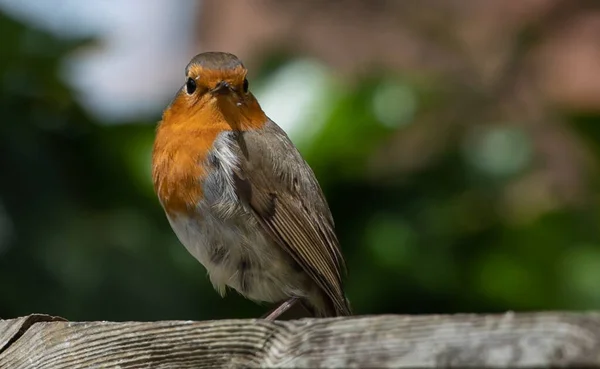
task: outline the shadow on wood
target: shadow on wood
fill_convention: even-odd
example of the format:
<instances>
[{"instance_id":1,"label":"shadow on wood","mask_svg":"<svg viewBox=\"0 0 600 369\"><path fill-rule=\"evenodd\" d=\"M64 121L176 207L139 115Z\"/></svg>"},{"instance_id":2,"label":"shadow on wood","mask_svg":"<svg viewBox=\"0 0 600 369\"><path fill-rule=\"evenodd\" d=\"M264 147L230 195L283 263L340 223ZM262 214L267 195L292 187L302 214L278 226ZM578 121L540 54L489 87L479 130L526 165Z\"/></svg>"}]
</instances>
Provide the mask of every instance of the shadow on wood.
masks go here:
<instances>
[{"instance_id":1,"label":"shadow on wood","mask_svg":"<svg viewBox=\"0 0 600 369\"><path fill-rule=\"evenodd\" d=\"M330 367L390 368L405 367L540 367L555 366L600 368L600 313L549 313L489 315L379 316L267 322L263 320L124 322L65 322L60 318L37 314L10 320L0 320L0 369L46 368L138 368L301 367L305 368Z\"/></svg>"}]
</instances>

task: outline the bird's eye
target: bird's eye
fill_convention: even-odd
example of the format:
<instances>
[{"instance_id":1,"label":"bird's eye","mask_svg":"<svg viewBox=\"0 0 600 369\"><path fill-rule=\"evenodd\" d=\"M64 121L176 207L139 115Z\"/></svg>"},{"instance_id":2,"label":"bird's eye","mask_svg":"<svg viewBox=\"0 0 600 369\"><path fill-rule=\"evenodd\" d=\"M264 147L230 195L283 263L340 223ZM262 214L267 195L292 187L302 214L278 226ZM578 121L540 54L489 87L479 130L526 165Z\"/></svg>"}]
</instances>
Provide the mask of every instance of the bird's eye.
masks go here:
<instances>
[{"instance_id":1,"label":"bird's eye","mask_svg":"<svg viewBox=\"0 0 600 369\"><path fill-rule=\"evenodd\" d=\"M188 78L186 82L186 89L187 93L191 95L192 94L195 92L197 86L195 80L192 78Z\"/></svg>"},{"instance_id":2,"label":"bird's eye","mask_svg":"<svg viewBox=\"0 0 600 369\"><path fill-rule=\"evenodd\" d=\"M243 84L243 89L244 93L247 93L248 92L249 84L248 80L246 79L244 79Z\"/></svg>"}]
</instances>

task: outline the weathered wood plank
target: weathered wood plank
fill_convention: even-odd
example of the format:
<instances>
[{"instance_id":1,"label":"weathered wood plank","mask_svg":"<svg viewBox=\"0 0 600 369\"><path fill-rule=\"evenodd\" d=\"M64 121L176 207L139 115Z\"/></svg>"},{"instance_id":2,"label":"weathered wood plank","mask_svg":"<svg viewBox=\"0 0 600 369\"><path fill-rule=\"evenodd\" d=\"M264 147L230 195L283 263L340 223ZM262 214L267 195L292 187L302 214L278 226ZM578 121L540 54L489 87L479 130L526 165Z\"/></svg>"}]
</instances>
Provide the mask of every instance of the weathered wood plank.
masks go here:
<instances>
[{"instance_id":1,"label":"weathered wood plank","mask_svg":"<svg viewBox=\"0 0 600 369\"><path fill-rule=\"evenodd\" d=\"M133 368L298 367L341 367L382 368L413 367L534 367L555 366L600 368L600 313L549 313L539 313L492 315L382 316L269 322L257 320L127 322L46 322L42 319L32 324L14 340L15 335L29 317L0 322L0 344L11 342L0 353L0 368L22 369L27 368Z\"/></svg>"},{"instance_id":2,"label":"weathered wood plank","mask_svg":"<svg viewBox=\"0 0 600 369\"><path fill-rule=\"evenodd\" d=\"M43 314L33 314L31 315L9 320L0 320L0 353L4 351L12 342L16 340L33 324L39 322L65 321L65 319L59 317L55 317Z\"/></svg>"}]
</instances>

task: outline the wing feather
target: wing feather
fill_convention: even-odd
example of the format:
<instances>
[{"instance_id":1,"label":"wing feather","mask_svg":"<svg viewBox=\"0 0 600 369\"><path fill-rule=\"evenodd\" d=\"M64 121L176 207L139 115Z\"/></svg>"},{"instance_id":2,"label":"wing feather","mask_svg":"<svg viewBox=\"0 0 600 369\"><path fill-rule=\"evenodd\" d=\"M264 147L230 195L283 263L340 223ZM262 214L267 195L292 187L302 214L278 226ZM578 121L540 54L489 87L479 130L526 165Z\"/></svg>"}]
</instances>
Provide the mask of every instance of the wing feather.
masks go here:
<instances>
[{"instance_id":1,"label":"wing feather","mask_svg":"<svg viewBox=\"0 0 600 369\"><path fill-rule=\"evenodd\" d=\"M343 291L342 274L345 270L345 264L334 229L333 219L321 190L311 169L283 131L270 121L262 132L248 131L240 133L237 139L243 141L240 145L240 165L234 172L236 186L240 199L250 207L262 227L282 248L286 250L328 297L337 315L350 315L350 310Z\"/></svg>"}]
</instances>

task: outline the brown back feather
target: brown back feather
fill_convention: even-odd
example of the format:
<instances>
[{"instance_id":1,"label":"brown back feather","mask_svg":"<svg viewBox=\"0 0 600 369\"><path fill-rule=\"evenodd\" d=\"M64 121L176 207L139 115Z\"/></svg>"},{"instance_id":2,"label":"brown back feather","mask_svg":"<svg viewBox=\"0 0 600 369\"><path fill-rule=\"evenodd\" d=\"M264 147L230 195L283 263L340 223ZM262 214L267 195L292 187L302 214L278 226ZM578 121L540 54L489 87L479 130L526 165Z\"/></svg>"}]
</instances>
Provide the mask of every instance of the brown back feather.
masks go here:
<instances>
[{"instance_id":1,"label":"brown back feather","mask_svg":"<svg viewBox=\"0 0 600 369\"><path fill-rule=\"evenodd\" d=\"M240 169L235 173L238 196L252 209L260 225L282 248L286 250L321 289L330 301L336 315L350 315L351 312L343 291L342 274L345 270L345 265L334 229L333 219L321 189L312 171L284 132L274 122L268 122L260 132L250 130L239 133L238 140L240 147Z\"/></svg>"}]
</instances>

